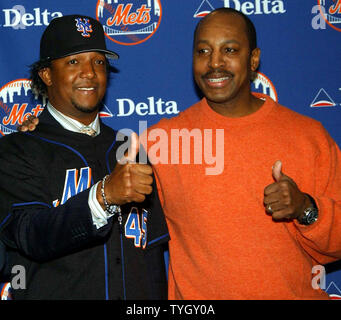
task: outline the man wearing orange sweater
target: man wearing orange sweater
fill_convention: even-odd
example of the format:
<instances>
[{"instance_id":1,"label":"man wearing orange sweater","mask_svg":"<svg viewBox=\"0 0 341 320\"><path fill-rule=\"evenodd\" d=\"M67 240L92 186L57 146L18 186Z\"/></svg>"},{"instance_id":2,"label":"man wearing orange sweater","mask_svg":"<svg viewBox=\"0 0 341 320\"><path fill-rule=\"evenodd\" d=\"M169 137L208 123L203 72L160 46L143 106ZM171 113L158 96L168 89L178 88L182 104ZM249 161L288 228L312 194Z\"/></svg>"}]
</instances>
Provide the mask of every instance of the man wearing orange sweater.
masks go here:
<instances>
[{"instance_id":1,"label":"man wearing orange sweater","mask_svg":"<svg viewBox=\"0 0 341 320\"><path fill-rule=\"evenodd\" d=\"M193 63L194 77L205 98L172 119L164 119L149 129L148 141L149 145L149 155L154 166L159 191L170 232L169 299L327 299L328 295L318 288L312 286L312 267L317 264L324 264L341 258L341 153L336 144L318 122L281 106L265 95L251 93L250 82L252 74L259 65L260 51L257 47L254 27L247 17L230 9L224 8L216 10L204 18L197 27L194 40ZM211 130L213 144L211 149L219 151L218 139L223 139L223 158L216 159L223 162L222 170L215 174L208 174L206 167L193 160L199 151L205 150L205 144L187 149L179 145L179 163L174 163L174 133L184 129L195 138L199 131L202 137ZM158 163L166 145L169 157ZM153 147L151 139L159 134L161 138ZM188 152L192 158L190 164L183 164ZM223 130L223 136L218 137L218 130ZM162 140L163 136L168 136L168 141Z\"/></svg>"}]
</instances>

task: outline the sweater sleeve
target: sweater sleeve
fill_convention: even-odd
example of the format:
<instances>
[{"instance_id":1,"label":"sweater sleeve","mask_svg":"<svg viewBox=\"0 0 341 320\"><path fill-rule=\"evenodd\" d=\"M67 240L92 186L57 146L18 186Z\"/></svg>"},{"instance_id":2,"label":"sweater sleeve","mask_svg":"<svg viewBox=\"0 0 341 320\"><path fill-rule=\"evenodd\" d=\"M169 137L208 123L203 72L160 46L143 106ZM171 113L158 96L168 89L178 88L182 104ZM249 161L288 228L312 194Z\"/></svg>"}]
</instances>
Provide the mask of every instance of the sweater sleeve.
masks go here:
<instances>
[{"instance_id":1,"label":"sweater sleeve","mask_svg":"<svg viewBox=\"0 0 341 320\"><path fill-rule=\"evenodd\" d=\"M297 239L307 253L319 264L324 264L335 261L341 258L341 165L341 153L338 146L324 129L322 130L324 137L318 155L316 156L313 185L315 190L310 194L316 201L319 211L319 216L317 221L313 224L309 226L304 226L294 222L297 232Z\"/></svg>"}]
</instances>

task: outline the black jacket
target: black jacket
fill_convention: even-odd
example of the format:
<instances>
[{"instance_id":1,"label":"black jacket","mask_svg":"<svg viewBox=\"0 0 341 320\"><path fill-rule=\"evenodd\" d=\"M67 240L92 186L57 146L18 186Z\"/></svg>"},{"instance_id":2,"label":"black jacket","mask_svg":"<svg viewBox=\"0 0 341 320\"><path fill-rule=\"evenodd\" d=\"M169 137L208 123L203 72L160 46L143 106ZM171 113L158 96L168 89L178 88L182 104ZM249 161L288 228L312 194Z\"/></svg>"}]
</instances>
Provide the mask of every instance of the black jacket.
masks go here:
<instances>
[{"instance_id":1,"label":"black jacket","mask_svg":"<svg viewBox=\"0 0 341 320\"><path fill-rule=\"evenodd\" d=\"M0 239L7 245L9 265L23 265L26 271L26 289L18 289L13 292L14 299L166 299L167 286L163 253L169 239L167 227L154 183L152 195L142 204L135 203L122 206L123 222L120 228L116 217L109 218L108 224L98 229L94 226L88 204L89 187L111 172L117 163L115 153L120 143L116 141L116 132L101 123L101 134L94 138L66 130L45 110L40 117L40 122L35 132L23 133L14 133L0 139Z\"/></svg>"}]
</instances>

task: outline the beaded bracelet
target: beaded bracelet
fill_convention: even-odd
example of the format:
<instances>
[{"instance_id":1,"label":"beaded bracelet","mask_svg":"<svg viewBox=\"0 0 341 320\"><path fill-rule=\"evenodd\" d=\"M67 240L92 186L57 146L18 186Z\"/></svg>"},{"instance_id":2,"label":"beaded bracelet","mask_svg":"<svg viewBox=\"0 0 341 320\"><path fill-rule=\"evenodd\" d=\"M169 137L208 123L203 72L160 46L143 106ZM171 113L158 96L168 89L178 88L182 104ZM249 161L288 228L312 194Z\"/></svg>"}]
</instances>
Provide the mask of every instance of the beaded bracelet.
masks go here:
<instances>
[{"instance_id":1,"label":"beaded bracelet","mask_svg":"<svg viewBox=\"0 0 341 320\"><path fill-rule=\"evenodd\" d=\"M106 208L105 211L108 217L109 215L115 215L117 212L121 217L121 209L119 205L114 205L116 204L109 205L106 198L104 190L104 187L106 179L110 176L108 175L107 175L103 178L101 186L101 193L105 207Z\"/></svg>"}]
</instances>

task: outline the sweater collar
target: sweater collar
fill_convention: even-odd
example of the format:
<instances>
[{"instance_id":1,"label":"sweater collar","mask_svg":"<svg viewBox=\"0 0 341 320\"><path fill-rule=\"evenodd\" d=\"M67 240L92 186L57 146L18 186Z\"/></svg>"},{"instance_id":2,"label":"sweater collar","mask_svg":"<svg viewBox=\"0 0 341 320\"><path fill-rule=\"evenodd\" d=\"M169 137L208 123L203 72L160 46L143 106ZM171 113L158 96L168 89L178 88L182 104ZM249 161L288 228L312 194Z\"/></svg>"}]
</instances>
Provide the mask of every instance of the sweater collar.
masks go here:
<instances>
[{"instance_id":1,"label":"sweater collar","mask_svg":"<svg viewBox=\"0 0 341 320\"><path fill-rule=\"evenodd\" d=\"M249 125L265 120L270 112L278 105L272 98L267 95L259 93L253 92L252 94L258 98L264 100L264 104L255 112L246 116L237 118L226 117L214 111L208 104L206 98L204 98L199 102L199 106L203 112L204 116L207 121L213 121L224 126L228 125L229 126L238 126Z\"/></svg>"}]
</instances>

